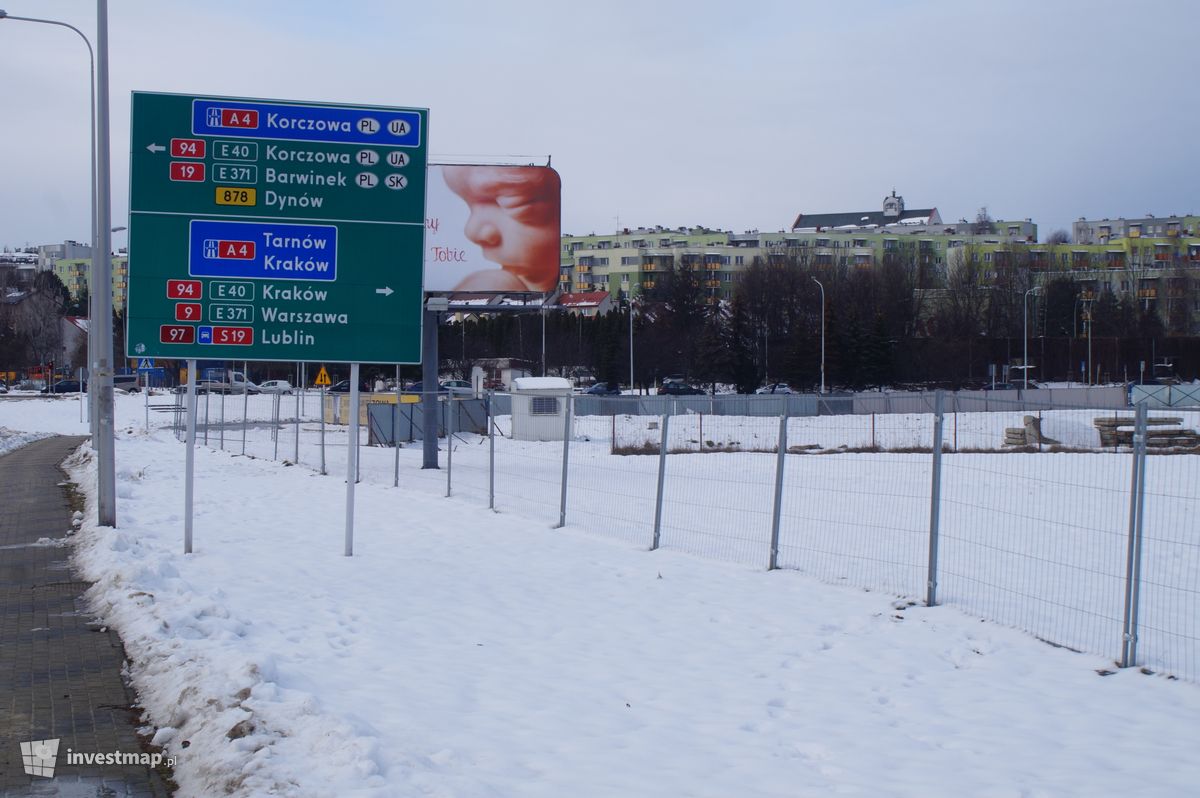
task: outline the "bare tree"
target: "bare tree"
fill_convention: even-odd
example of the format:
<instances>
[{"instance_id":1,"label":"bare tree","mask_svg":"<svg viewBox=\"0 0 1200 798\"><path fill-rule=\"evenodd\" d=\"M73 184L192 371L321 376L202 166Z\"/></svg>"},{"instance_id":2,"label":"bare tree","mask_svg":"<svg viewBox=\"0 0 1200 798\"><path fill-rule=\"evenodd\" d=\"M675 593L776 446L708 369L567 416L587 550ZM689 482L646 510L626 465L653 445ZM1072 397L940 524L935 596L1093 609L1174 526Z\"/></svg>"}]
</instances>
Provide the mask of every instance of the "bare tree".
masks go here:
<instances>
[{"instance_id":1,"label":"bare tree","mask_svg":"<svg viewBox=\"0 0 1200 798\"><path fill-rule=\"evenodd\" d=\"M946 288L938 294L933 315L934 332L941 337L963 339L977 337L985 332L985 316L989 303L989 290L987 284L985 264L980 249L973 244L948 250Z\"/></svg>"},{"instance_id":2,"label":"bare tree","mask_svg":"<svg viewBox=\"0 0 1200 798\"><path fill-rule=\"evenodd\" d=\"M26 294L11 307L11 327L18 340L25 346L26 366L60 360L63 343L62 321L67 300L67 291L55 275L49 272L40 272L29 285Z\"/></svg>"}]
</instances>

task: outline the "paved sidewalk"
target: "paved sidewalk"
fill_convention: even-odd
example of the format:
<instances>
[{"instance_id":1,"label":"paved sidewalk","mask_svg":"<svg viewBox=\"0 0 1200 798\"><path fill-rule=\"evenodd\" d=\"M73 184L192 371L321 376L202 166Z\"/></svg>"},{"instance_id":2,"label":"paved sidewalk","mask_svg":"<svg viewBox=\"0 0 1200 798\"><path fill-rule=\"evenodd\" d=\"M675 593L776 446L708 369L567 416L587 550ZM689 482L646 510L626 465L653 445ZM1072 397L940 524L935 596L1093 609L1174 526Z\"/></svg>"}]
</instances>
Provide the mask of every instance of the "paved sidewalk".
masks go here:
<instances>
[{"instance_id":1,"label":"paved sidewalk","mask_svg":"<svg viewBox=\"0 0 1200 798\"><path fill-rule=\"evenodd\" d=\"M59 464L86 438L56 437L35 442L0 457L0 796L63 796L144 797L169 795L161 777L144 766L92 766L67 764L67 753L140 753L144 750L136 734L137 712L121 673L125 658L119 635L90 621L85 613L82 596L89 584L78 580L69 567L70 547L43 543L63 539L70 527L72 511ZM27 774L22 759L21 742L59 739L53 778Z\"/></svg>"}]
</instances>

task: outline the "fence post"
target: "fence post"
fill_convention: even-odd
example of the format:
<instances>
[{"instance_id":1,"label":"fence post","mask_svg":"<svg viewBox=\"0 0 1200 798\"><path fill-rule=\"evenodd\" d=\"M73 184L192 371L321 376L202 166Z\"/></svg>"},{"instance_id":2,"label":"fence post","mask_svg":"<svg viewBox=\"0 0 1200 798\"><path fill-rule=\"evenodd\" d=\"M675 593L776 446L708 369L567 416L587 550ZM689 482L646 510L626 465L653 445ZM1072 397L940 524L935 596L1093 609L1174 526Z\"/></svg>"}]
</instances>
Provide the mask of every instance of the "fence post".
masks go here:
<instances>
[{"instance_id":1,"label":"fence post","mask_svg":"<svg viewBox=\"0 0 1200 798\"><path fill-rule=\"evenodd\" d=\"M447 409L445 426L447 442L446 495L447 499L451 496L452 484L452 467L453 437L454 419L455 415L453 407L454 398L452 394L448 394L446 401Z\"/></svg>"},{"instance_id":2,"label":"fence post","mask_svg":"<svg viewBox=\"0 0 1200 798\"><path fill-rule=\"evenodd\" d=\"M489 440L489 467L488 471L489 477L489 509L495 510L495 443L493 409L493 404L494 392L489 390L487 394L486 404L487 418L487 425Z\"/></svg>"},{"instance_id":3,"label":"fence post","mask_svg":"<svg viewBox=\"0 0 1200 798\"><path fill-rule=\"evenodd\" d=\"M278 460L279 427L280 423L280 403L281 395L277 393L273 394L272 415L273 461Z\"/></svg>"},{"instance_id":4,"label":"fence post","mask_svg":"<svg viewBox=\"0 0 1200 798\"><path fill-rule=\"evenodd\" d=\"M788 414L785 400L784 410L781 416L777 450L777 462L770 551L768 570L775 570L778 566L778 555L784 468L787 449L787 428Z\"/></svg>"},{"instance_id":5,"label":"fence post","mask_svg":"<svg viewBox=\"0 0 1200 798\"><path fill-rule=\"evenodd\" d=\"M225 394L221 394L220 411L219 449L223 452L224 446L225 416Z\"/></svg>"},{"instance_id":6,"label":"fence post","mask_svg":"<svg viewBox=\"0 0 1200 798\"><path fill-rule=\"evenodd\" d=\"M940 504L944 406L944 393L940 390L935 393L935 420L932 456L931 502L929 534L929 555L927 577L927 591L926 602L927 606L936 606L939 526L940 526Z\"/></svg>"},{"instance_id":7,"label":"fence post","mask_svg":"<svg viewBox=\"0 0 1200 798\"><path fill-rule=\"evenodd\" d=\"M556 528L565 527L568 489L568 472L569 450L572 428L573 397L567 396L565 400L566 407L564 427L561 485L560 506L560 518Z\"/></svg>"},{"instance_id":8,"label":"fence post","mask_svg":"<svg viewBox=\"0 0 1200 798\"><path fill-rule=\"evenodd\" d=\"M319 412L320 418L320 474L326 475L325 444L325 428L326 390L325 386L321 386L320 395L320 408Z\"/></svg>"},{"instance_id":9,"label":"fence post","mask_svg":"<svg viewBox=\"0 0 1200 798\"><path fill-rule=\"evenodd\" d=\"M1133 462L1131 478L1129 532L1127 552L1127 565L1121 667L1131 667L1136 665L1138 613L1139 605L1146 452L1147 409L1144 403L1135 405L1135 428L1133 438Z\"/></svg>"},{"instance_id":10,"label":"fence post","mask_svg":"<svg viewBox=\"0 0 1200 798\"><path fill-rule=\"evenodd\" d=\"M246 450L246 446L248 422L248 400L249 392L248 390L243 393L243 409L242 432L241 453L244 457ZM243 374L247 373L243 370Z\"/></svg>"},{"instance_id":11,"label":"fence post","mask_svg":"<svg viewBox=\"0 0 1200 798\"><path fill-rule=\"evenodd\" d=\"M297 388L295 407L296 411L296 416L294 428L295 433L294 452L293 463L299 465L300 419L301 411L300 396L300 392Z\"/></svg>"},{"instance_id":12,"label":"fence post","mask_svg":"<svg viewBox=\"0 0 1200 798\"><path fill-rule=\"evenodd\" d=\"M394 482L393 487L398 487L399 467L399 451L400 447L399 432L399 422L401 407L401 379L400 368L398 364L395 368L395 400L391 420L394 454Z\"/></svg>"},{"instance_id":13,"label":"fence post","mask_svg":"<svg viewBox=\"0 0 1200 798\"><path fill-rule=\"evenodd\" d=\"M665 469L668 445L668 438L669 414L663 414L662 422L659 464L657 485L654 529L651 550L656 550L659 546L661 534L661 524L664 490Z\"/></svg>"}]
</instances>

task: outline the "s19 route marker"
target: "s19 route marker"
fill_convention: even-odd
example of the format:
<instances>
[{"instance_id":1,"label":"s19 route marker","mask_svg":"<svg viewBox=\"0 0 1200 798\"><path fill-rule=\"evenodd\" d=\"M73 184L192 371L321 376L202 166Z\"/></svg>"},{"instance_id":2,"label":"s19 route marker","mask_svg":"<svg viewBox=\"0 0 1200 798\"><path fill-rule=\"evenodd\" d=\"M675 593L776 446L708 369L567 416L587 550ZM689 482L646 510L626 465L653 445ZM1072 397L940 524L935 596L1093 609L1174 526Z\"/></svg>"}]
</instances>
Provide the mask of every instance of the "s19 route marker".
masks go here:
<instances>
[{"instance_id":1,"label":"s19 route marker","mask_svg":"<svg viewBox=\"0 0 1200 798\"><path fill-rule=\"evenodd\" d=\"M129 287L127 345L131 354L179 359L407 363L420 362L428 127L428 110L419 109L135 92L132 99L130 158Z\"/></svg>"}]
</instances>

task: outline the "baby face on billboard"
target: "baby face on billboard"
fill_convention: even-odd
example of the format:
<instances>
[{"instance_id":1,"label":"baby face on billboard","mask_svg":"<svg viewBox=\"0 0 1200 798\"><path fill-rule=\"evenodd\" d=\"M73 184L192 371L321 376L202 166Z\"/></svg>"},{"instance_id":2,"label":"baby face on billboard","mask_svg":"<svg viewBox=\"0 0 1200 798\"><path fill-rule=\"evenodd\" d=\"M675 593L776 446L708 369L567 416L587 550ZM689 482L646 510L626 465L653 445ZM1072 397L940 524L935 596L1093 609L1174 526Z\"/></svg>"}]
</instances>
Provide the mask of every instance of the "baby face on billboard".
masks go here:
<instances>
[{"instance_id":1,"label":"baby face on billboard","mask_svg":"<svg viewBox=\"0 0 1200 798\"><path fill-rule=\"evenodd\" d=\"M553 291L558 279L560 235L560 177L549 167L473 166L443 166L447 186L467 203L470 213L464 232L468 239L479 246L484 257L499 264L501 268L476 272L463 279L454 290L501 291Z\"/></svg>"}]
</instances>

